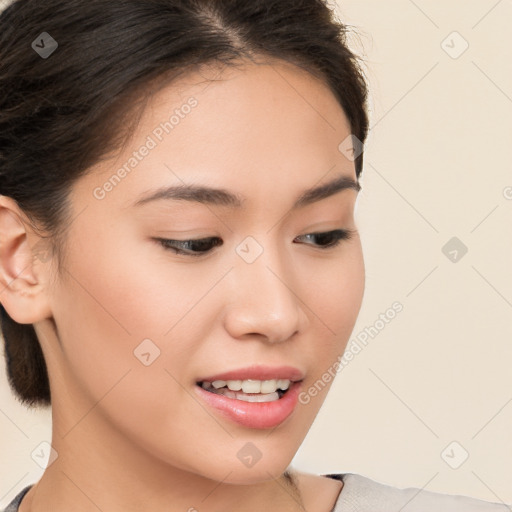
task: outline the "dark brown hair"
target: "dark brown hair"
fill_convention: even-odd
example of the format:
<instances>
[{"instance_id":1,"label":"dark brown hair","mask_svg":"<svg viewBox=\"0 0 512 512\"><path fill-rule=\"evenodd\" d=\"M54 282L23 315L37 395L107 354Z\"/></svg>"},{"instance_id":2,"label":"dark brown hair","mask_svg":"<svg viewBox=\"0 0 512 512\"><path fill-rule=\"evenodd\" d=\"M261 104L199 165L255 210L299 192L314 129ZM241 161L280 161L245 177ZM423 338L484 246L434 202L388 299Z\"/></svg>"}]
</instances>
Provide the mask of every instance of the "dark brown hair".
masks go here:
<instances>
[{"instance_id":1,"label":"dark brown hair","mask_svg":"<svg viewBox=\"0 0 512 512\"><path fill-rule=\"evenodd\" d=\"M232 65L259 56L280 59L301 67L327 84L341 106L358 141L364 144L368 129L366 81L357 57L347 46L348 27L337 20L330 8L321 0L17 0L0 14L0 194L11 197L46 238L60 268L66 232L70 225L68 195L73 183L92 166L125 143L138 121L133 111L141 98L179 76L208 64ZM0 304L0 315L9 383L17 399L28 406L51 405L50 388L45 360L33 326L14 322ZM46 59L32 46L46 31L59 45ZM362 174L362 152L355 161L357 179Z\"/></svg>"}]
</instances>

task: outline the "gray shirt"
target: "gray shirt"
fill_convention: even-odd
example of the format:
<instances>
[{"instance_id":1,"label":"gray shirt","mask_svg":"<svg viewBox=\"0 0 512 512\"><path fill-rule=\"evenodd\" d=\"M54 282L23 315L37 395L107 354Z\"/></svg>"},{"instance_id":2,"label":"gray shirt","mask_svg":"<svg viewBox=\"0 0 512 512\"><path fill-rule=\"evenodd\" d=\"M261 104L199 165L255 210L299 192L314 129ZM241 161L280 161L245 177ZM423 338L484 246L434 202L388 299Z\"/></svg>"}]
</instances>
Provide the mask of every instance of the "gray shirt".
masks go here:
<instances>
[{"instance_id":1,"label":"gray shirt","mask_svg":"<svg viewBox=\"0 0 512 512\"><path fill-rule=\"evenodd\" d=\"M416 488L399 488L383 484L358 474L346 473L340 474L324 475L342 480L344 484L337 501L332 512L512 512L512 505L485 501L464 496L439 493Z\"/></svg>"},{"instance_id":2,"label":"gray shirt","mask_svg":"<svg viewBox=\"0 0 512 512\"><path fill-rule=\"evenodd\" d=\"M493 502L484 501L464 496L438 493L416 488L397 488L380 483L361 475L350 473L342 474L328 474L323 476L343 481L344 485L334 507L331 512L508 512L512 511L512 506ZM33 485L29 485L20 491L6 509L0 512L17 512L20 504L24 496Z\"/></svg>"}]
</instances>

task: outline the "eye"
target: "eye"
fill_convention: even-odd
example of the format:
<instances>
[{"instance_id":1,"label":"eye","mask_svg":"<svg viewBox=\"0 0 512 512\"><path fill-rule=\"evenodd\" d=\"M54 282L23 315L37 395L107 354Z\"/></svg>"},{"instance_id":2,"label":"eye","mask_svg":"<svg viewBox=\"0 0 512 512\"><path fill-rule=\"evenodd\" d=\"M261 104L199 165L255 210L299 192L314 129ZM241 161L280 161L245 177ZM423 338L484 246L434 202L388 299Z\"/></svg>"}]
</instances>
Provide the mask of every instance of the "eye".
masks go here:
<instances>
[{"instance_id":1,"label":"eye","mask_svg":"<svg viewBox=\"0 0 512 512\"><path fill-rule=\"evenodd\" d=\"M219 237L207 237L209 238L190 240L175 240L158 238L154 239L161 244L165 248L179 254L197 257L210 251L213 247L224 244Z\"/></svg>"},{"instance_id":2,"label":"eye","mask_svg":"<svg viewBox=\"0 0 512 512\"><path fill-rule=\"evenodd\" d=\"M342 240L349 240L355 235L356 231L347 229L338 229L328 232L314 233L302 235L296 238L296 240L306 238L312 239L311 238L318 240L312 245L317 245L320 249L325 250L336 247L340 244Z\"/></svg>"},{"instance_id":3,"label":"eye","mask_svg":"<svg viewBox=\"0 0 512 512\"><path fill-rule=\"evenodd\" d=\"M222 245L223 241L217 237L207 237L209 238L186 240L177 240L157 238L154 239L166 249L178 254L189 256L198 257L211 251L214 247ZM320 249L325 250L338 246L342 240L347 240L352 238L356 231L347 229L339 229L327 232L312 233L299 236L294 240L314 238L317 241L312 244L316 246Z\"/></svg>"}]
</instances>

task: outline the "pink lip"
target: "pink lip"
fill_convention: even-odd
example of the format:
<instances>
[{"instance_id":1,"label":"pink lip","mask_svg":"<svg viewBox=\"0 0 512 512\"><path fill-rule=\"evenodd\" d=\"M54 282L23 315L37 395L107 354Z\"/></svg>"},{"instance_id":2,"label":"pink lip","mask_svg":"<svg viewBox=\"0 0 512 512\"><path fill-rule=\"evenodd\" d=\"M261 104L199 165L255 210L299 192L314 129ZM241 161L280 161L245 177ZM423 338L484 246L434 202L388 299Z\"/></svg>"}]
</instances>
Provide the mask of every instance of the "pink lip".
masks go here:
<instances>
[{"instance_id":1,"label":"pink lip","mask_svg":"<svg viewBox=\"0 0 512 512\"><path fill-rule=\"evenodd\" d=\"M270 402L260 403L248 402L213 393L208 391L197 385L195 387L195 391L198 395L206 404L215 409L223 416L245 427L262 429L275 427L280 424L290 416L296 407L302 384L301 382L294 382L290 386L286 393L280 399Z\"/></svg>"},{"instance_id":2,"label":"pink lip","mask_svg":"<svg viewBox=\"0 0 512 512\"><path fill-rule=\"evenodd\" d=\"M196 382L202 382L206 381L211 382L218 380L244 380L248 379L259 380L287 379L293 382L303 380L304 374L299 369L289 366L275 366L275 367L260 365L253 365L249 367L226 372L212 376L206 376L197 380Z\"/></svg>"}]
</instances>

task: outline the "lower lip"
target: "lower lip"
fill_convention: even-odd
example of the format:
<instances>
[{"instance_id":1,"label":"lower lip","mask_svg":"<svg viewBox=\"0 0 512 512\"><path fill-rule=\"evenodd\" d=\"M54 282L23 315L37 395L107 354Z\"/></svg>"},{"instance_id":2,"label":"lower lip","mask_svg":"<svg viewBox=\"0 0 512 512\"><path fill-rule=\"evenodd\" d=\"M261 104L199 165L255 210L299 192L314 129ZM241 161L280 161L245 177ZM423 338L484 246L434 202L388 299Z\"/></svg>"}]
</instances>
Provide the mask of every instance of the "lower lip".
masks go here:
<instances>
[{"instance_id":1,"label":"lower lip","mask_svg":"<svg viewBox=\"0 0 512 512\"><path fill-rule=\"evenodd\" d=\"M301 382L294 382L280 399L270 402L248 402L231 398L211 392L207 391L198 385L195 386L196 391L203 400L210 406L220 411L227 418L243 426L250 428L257 428L261 429L274 427L280 424L291 415L298 401L298 397L301 386Z\"/></svg>"}]
</instances>

